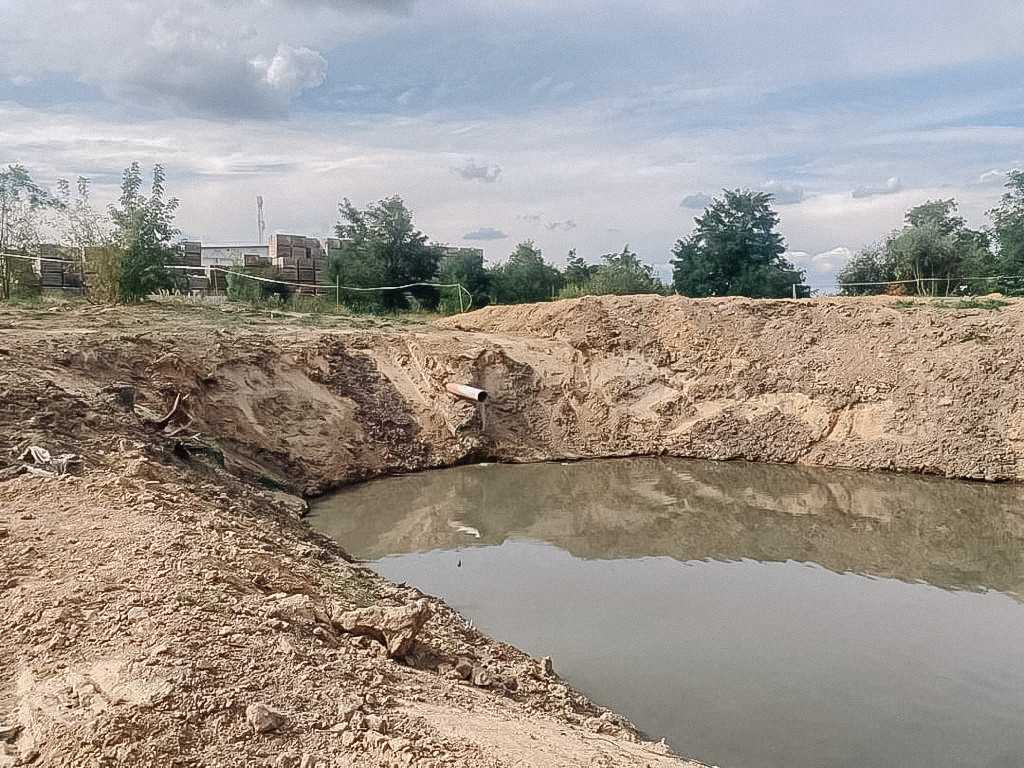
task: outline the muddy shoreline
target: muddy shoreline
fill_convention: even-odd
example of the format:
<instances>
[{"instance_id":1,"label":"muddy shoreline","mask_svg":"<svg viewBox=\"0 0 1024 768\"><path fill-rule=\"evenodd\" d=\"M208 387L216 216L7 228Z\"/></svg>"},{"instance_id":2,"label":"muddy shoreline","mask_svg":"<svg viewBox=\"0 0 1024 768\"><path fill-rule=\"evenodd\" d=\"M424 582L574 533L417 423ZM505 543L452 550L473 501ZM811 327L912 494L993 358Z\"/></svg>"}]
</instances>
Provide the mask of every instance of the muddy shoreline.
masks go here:
<instances>
[{"instance_id":1,"label":"muddy shoreline","mask_svg":"<svg viewBox=\"0 0 1024 768\"><path fill-rule=\"evenodd\" d=\"M372 605L399 607L422 597L414 588L389 584L350 561L340 547L307 529L300 499L372 477L486 460L518 462L640 455L670 455L918 472L992 481L1024 479L1024 304L997 311L897 308L890 299L789 302L622 297L481 310L431 326L342 319L314 325L300 319L187 307L0 309L0 453L11 461L29 445L82 456L82 468L55 480L24 474L0 484L0 603L9 629L0 688L0 725L7 727L0 764L75 765L588 765L679 764L617 715L604 712L519 651L480 636L438 600L422 637L423 659L392 661L372 641L354 640L317 616ZM287 714L287 725L272 733L254 733L245 711L254 698ZM449 380L483 387L492 394L484 410L446 395ZM448 669L463 659L488 671L488 685L473 686ZM298 594L308 609L283 619L281 602ZM177 398L182 407L158 426Z\"/></svg>"}]
</instances>

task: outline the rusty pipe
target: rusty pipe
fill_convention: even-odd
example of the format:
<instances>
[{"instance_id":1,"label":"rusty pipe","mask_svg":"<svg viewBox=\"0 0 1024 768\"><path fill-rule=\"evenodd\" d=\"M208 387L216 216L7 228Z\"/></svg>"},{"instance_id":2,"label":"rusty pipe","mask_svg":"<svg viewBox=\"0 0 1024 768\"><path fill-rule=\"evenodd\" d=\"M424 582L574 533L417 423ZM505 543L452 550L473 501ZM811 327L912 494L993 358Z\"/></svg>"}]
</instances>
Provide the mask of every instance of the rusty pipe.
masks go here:
<instances>
[{"instance_id":1,"label":"rusty pipe","mask_svg":"<svg viewBox=\"0 0 1024 768\"><path fill-rule=\"evenodd\" d=\"M447 383L446 388L448 392L457 397L474 402L481 403L485 402L488 398L488 394L485 390L463 384L453 383Z\"/></svg>"}]
</instances>

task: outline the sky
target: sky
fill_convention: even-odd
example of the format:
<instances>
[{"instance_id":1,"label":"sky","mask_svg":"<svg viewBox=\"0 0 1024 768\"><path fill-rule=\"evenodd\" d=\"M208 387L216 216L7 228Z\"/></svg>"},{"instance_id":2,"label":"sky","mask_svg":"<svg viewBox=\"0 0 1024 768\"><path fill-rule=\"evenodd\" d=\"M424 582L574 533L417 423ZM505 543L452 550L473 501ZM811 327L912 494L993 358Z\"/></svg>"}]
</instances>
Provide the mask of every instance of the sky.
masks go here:
<instances>
[{"instance_id":1,"label":"sky","mask_svg":"<svg viewBox=\"0 0 1024 768\"><path fill-rule=\"evenodd\" d=\"M489 261L500 261L523 239L533 239L556 264L572 247L591 262L627 243L666 277L674 241L687 235L710 197L729 187L773 192L790 255L815 285L829 283L850 254L900 225L906 208L929 199L955 197L970 225L981 226L1001 193L1007 169L1024 166L1024 4L1019 0L861 0L843 3L814 0L558 0L177 0L0 0L0 164L23 162L40 181L87 175L100 202L114 197L121 170L131 161L166 166L169 192L182 200L177 223L189 237L212 243L256 241L256 195L263 195L269 231L328 236L343 196L360 205L398 193L415 213L417 225L436 242L483 247Z\"/></svg>"}]
</instances>

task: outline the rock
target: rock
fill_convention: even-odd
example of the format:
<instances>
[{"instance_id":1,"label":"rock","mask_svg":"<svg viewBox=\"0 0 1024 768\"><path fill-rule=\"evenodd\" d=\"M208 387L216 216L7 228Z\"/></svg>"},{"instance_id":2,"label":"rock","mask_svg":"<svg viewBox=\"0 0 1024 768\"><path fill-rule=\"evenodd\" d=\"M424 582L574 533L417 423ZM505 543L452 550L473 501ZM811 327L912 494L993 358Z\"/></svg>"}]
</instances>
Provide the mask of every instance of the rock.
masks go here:
<instances>
[{"instance_id":1,"label":"rock","mask_svg":"<svg viewBox=\"0 0 1024 768\"><path fill-rule=\"evenodd\" d=\"M0 724L0 742L4 742L11 743L16 739L22 730L22 726L18 724L14 724L8 725Z\"/></svg>"},{"instance_id":2,"label":"rock","mask_svg":"<svg viewBox=\"0 0 1024 768\"><path fill-rule=\"evenodd\" d=\"M137 393L135 387L127 384L115 384L107 389L114 404L123 409L130 411L134 409L136 402L136 397Z\"/></svg>"},{"instance_id":3,"label":"rock","mask_svg":"<svg viewBox=\"0 0 1024 768\"><path fill-rule=\"evenodd\" d=\"M132 607L127 613L127 620L132 623L149 618L149 613L145 608L139 607Z\"/></svg>"},{"instance_id":4,"label":"rock","mask_svg":"<svg viewBox=\"0 0 1024 768\"><path fill-rule=\"evenodd\" d=\"M278 600L269 610L268 617L272 619L276 619L303 626L311 627L321 624L329 625L329 618L324 610L308 595L299 593L286 596Z\"/></svg>"},{"instance_id":5,"label":"rock","mask_svg":"<svg viewBox=\"0 0 1024 768\"><path fill-rule=\"evenodd\" d=\"M410 750L411 746L411 743L408 739L400 737L396 737L389 739L388 744L391 751L397 754L404 751Z\"/></svg>"},{"instance_id":6,"label":"rock","mask_svg":"<svg viewBox=\"0 0 1024 768\"><path fill-rule=\"evenodd\" d=\"M464 659L460 659L456 664L454 668L455 675L464 680L470 679L473 671L473 667L472 663Z\"/></svg>"},{"instance_id":7,"label":"rock","mask_svg":"<svg viewBox=\"0 0 1024 768\"><path fill-rule=\"evenodd\" d=\"M354 730L364 730L366 726L365 720L365 716L361 711L356 711L351 716L349 722L350 727Z\"/></svg>"},{"instance_id":8,"label":"rock","mask_svg":"<svg viewBox=\"0 0 1024 768\"><path fill-rule=\"evenodd\" d=\"M484 668L479 666L473 668L471 675L470 681L474 686L481 687L489 687L493 681L491 674Z\"/></svg>"},{"instance_id":9,"label":"rock","mask_svg":"<svg viewBox=\"0 0 1024 768\"><path fill-rule=\"evenodd\" d=\"M316 756L308 753L304 753L299 763L299 768L315 768L317 761Z\"/></svg>"},{"instance_id":10,"label":"rock","mask_svg":"<svg viewBox=\"0 0 1024 768\"><path fill-rule=\"evenodd\" d=\"M388 733L390 724L386 717L378 715L367 715L365 719L367 729L379 733L384 734Z\"/></svg>"},{"instance_id":11,"label":"rock","mask_svg":"<svg viewBox=\"0 0 1024 768\"><path fill-rule=\"evenodd\" d=\"M361 710L363 703L360 699L352 697L344 697L338 701L337 708L337 712L339 719L345 722L350 721L354 714Z\"/></svg>"},{"instance_id":12,"label":"rock","mask_svg":"<svg viewBox=\"0 0 1024 768\"><path fill-rule=\"evenodd\" d=\"M504 683L505 688L509 691L516 691L519 686L519 680L514 676L510 675L505 678Z\"/></svg>"},{"instance_id":13,"label":"rock","mask_svg":"<svg viewBox=\"0 0 1024 768\"><path fill-rule=\"evenodd\" d=\"M554 674L553 663L550 656L545 656L540 659L539 664L542 675L551 676Z\"/></svg>"},{"instance_id":14,"label":"rock","mask_svg":"<svg viewBox=\"0 0 1024 768\"><path fill-rule=\"evenodd\" d=\"M341 742L342 746L349 748L355 744L359 737L359 735L356 731L348 730L343 733L341 737Z\"/></svg>"},{"instance_id":15,"label":"rock","mask_svg":"<svg viewBox=\"0 0 1024 768\"><path fill-rule=\"evenodd\" d=\"M285 752L278 755L274 762L274 768L298 768L300 759L300 756L294 752Z\"/></svg>"},{"instance_id":16,"label":"rock","mask_svg":"<svg viewBox=\"0 0 1024 768\"><path fill-rule=\"evenodd\" d=\"M364 741L370 748L383 748L388 742L387 737L380 733L372 731L368 731L364 736Z\"/></svg>"},{"instance_id":17,"label":"rock","mask_svg":"<svg viewBox=\"0 0 1024 768\"><path fill-rule=\"evenodd\" d=\"M334 617L333 622L340 630L350 634L372 637L385 646L390 657L403 657L411 651L415 641L415 637L433 613L426 598L404 606L393 608L375 606L346 612Z\"/></svg>"},{"instance_id":18,"label":"rock","mask_svg":"<svg viewBox=\"0 0 1024 768\"><path fill-rule=\"evenodd\" d=\"M287 722L287 717L283 714L261 703L253 703L248 706L246 710L246 720L256 733L266 733L278 730L284 726Z\"/></svg>"}]
</instances>

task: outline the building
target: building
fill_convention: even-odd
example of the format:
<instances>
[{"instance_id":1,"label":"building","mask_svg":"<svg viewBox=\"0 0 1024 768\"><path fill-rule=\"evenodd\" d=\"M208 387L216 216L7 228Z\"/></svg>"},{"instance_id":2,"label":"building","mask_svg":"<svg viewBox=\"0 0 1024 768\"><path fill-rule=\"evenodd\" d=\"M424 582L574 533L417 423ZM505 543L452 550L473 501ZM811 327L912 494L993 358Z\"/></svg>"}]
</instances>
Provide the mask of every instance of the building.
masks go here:
<instances>
[{"instance_id":1,"label":"building","mask_svg":"<svg viewBox=\"0 0 1024 768\"><path fill-rule=\"evenodd\" d=\"M437 246L441 252L442 257L451 257L456 256L464 258L478 258L483 261L484 256L484 252L482 248L468 247L446 246Z\"/></svg>"},{"instance_id":2,"label":"building","mask_svg":"<svg viewBox=\"0 0 1024 768\"><path fill-rule=\"evenodd\" d=\"M203 267L219 266L227 268L234 266L269 266L271 262L268 245L250 244L221 244L209 245L203 244L201 250L201 263Z\"/></svg>"}]
</instances>

